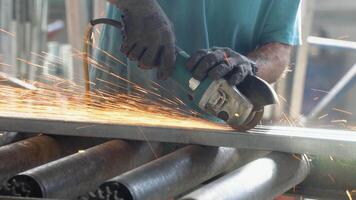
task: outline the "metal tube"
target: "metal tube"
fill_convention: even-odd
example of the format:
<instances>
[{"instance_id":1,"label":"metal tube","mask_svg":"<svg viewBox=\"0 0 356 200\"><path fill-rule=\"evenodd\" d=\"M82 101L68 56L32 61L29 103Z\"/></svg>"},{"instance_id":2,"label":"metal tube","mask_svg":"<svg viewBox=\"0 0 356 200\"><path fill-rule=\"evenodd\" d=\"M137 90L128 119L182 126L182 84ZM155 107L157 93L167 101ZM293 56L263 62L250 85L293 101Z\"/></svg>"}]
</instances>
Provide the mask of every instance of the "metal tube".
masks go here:
<instances>
[{"instance_id":1,"label":"metal tube","mask_svg":"<svg viewBox=\"0 0 356 200\"><path fill-rule=\"evenodd\" d=\"M214 177L236 166L239 160L239 155L237 149L227 148L216 148L197 146L191 145L183 148L124 174L108 181L102 184L99 190L89 195L89 199L111 199L138 200L163 200L170 199L196 186L201 183Z\"/></svg>"},{"instance_id":2,"label":"metal tube","mask_svg":"<svg viewBox=\"0 0 356 200\"><path fill-rule=\"evenodd\" d=\"M323 157L319 157L311 156L311 170L310 174L305 181L289 192L293 194L302 195L306 197L317 197L322 199L326 198L331 199L348 199L346 190L354 198L356 198L355 187L356 189L356 180L354 176L356 173L356 160L343 160L335 158L331 156Z\"/></svg>"},{"instance_id":3,"label":"metal tube","mask_svg":"<svg viewBox=\"0 0 356 200\"><path fill-rule=\"evenodd\" d=\"M155 158L156 153L160 153L161 145L157 144L139 143L130 143L119 140L113 140L78 153L38 167L22 173L9 180L8 190L12 191L12 195L17 194L26 197L33 197L74 199L81 195L86 193L91 190L97 188L99 184L108 179L134 168ZM153 149L155 153L151 153Z\"/></svg>"},{"instance_id":4,"label":"metal tube","mask_svg":"<svg viewBox=\"0 0 356 200\"><path fill-rule=\"evenodd\" d=\"M267 200L272 199L300 183L306 178L310 171L309 162L305 156L301 156L300 158L283 153L273 152L265 157L257 159L217 180L183 197L182 200L217 200L215 199L224 200Z\"/></svg>"},{"instance_id":5,"label":"metal tube","mask_svg":"<svg viewBox=\"0 0 356 200\"><path fill-rule=\"evenodd\" d=\"M51 137L42 135L34 137L15 143L0 147L0 184L2 183L15 174L42 164L49 162L58 158L61 156L61 150L60 146L56 140Z\"/></svg>"}]
</instances>

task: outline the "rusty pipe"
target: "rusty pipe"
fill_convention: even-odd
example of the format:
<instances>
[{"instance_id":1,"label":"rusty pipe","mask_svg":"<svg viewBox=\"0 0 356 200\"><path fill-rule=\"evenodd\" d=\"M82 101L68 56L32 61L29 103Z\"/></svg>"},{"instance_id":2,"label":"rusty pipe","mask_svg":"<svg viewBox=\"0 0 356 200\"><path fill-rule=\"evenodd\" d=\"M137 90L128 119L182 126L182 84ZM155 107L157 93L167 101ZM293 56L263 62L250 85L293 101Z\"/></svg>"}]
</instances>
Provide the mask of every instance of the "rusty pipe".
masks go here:
<instances>
[{"instance_id":1,"label":"rusty pipe","mask_svg":"<svg viewBox=\"0 0 356 200\"><path fill-rule=\"evenodd\" d=\"M76 152L80 149L88 148L97 144L100 142L107 141L107 139L84 138L72 137L58 136L54 136L38 135L15 143L0 147L0 183L1 185L5 182L11 177L19 173L32 168L52 161L64 156L72 154Z\"/></svg>"},{"instance_id":2,"label":"rusty pipe","mask_svg":"<svg viewBox=\"0 0 356 200\"><path fill-rule=\"evenodd\" d=\"M119 140L113 140L107 142L58 160L38 167L22 173L10 179L8 186L9 190L14 191L19 195L26 197L31 197L67 199L74 199L83 194L96 188L104 181L145 163L155 158L154 153L152 153L152 148L155 152L155 154L159 154L161 150L161 144L151 144L140 142L133 142L131 143Z\"/></svg>"},{"instance_id":3,"label":"rusty pipe","mask_svg":"<svg viewBox=\"0 0 356 200\"><path fill-rule=\"evenodd\" d=\"M1 147L0 148L0 183L2 183L12 176L20 172L51 161L56 159L61 156L61 150L60 146L56 140L48 136L43 135L34 137L11 144Z\"/></svg>"},{"instance_id":4,"label":"rusty pipe","mask_svg":"<svg viewBox=\"0 0 356 200\"><path fill-rule=\"evenodd\" d=\"M90 193L88 199L114 199L135 200L151 200L170 199L196 186L201 183L214 177L232 168L238 164L240 160L238 150L231 148L226 148L206 147L190 145L133 170L123 174L104 183L100 187L95 193Z\"/></svg>"}]
</instances>

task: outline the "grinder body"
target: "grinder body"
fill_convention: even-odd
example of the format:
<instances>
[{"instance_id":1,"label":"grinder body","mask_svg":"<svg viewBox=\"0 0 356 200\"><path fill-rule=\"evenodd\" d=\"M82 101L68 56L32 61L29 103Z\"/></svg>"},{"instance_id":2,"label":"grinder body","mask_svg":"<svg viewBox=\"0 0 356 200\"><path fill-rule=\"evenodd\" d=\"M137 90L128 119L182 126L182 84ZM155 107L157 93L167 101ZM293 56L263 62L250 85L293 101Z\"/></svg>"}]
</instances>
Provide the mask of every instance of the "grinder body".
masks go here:
<instances>
[{"instance_id":1,"label":"grinder body","mask_svg":"<svg viewBox=\"0 0 356 200\"><path fill-rule=\"evenodd\" d=\"M255 76L248 76L243 82L237 86L230 86L225 79L213 80L209 78L205 78L203 81L199 81L193 78L191 72L187 70L185 66L189 58L188 54L180 50L177 55L176 66L171 78L184 92L179 98L192 108L202 113L221 119L235 129L244 130L254 128L261 119L263 114L263 107L277 102L276 94L269 84Z\"/></svg>"}]
</instances>

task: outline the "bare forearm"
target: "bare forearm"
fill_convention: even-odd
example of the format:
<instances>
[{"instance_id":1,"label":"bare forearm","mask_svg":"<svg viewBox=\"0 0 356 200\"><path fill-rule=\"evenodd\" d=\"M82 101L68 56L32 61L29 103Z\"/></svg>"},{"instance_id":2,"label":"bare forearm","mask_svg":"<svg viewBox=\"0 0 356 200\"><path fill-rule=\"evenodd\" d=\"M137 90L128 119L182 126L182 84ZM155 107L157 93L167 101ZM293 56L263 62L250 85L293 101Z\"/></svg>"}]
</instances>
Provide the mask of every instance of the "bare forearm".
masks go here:
<instances>
[{"instance_id":1,"label":"bare forearm","mask_svg":"<svg viewBox=\"0 0 356 200\"><path fill-rule=\"evenodd\" d=\"M263 79L270 83L276 82L281 76L290 62L291 46L278 43L270 43L265 45L253 52L248 55L248 57L256 62L258 70L257 75L258 76Z\"/></svg>"}]
</instances>

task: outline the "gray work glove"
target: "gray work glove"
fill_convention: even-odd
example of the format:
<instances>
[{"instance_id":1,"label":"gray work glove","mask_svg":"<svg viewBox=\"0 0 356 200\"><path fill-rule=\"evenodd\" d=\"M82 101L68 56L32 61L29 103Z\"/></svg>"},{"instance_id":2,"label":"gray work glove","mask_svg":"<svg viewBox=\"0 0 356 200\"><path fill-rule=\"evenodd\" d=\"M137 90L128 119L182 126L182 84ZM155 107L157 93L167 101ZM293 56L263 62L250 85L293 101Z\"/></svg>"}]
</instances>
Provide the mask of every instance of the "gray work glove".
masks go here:
<instances>
[{"instance_id":1,"label":"gray work glove","mask_svg":"<svg viewBox=\"0 0 356 200\"><path fill-rule=\"evenodd\" d=\"M109 0L110 2L115 4L123 13L122 19L124 24L123 35L123 42L121 50L130 60L139 62L139 66L144 69L151 69L158 66L158 72L157 77L161 80L168 78L173 71L176 57L175 48L175 35L173 30L173 26L164 12L156 1L157 0Z\"/></svg>"},{"instance_id":2,"label":"gray work glove","mask_svg":"<svg viewBox=\"0 0 356 200\"><path fill-rule=\"evenodd\" d=\"M194 54L190 58L186 66L188 70L192 72L194 78L198 80L202 80L208 77L214 80L224 78L228 81L230 85L237 85L243 81L248 75L255 75L257 71L257 68L255 63L246 57L236 52L229 48L214 48L210 49L205 49L199 50Z\"/></svg>"}]
</instances>

